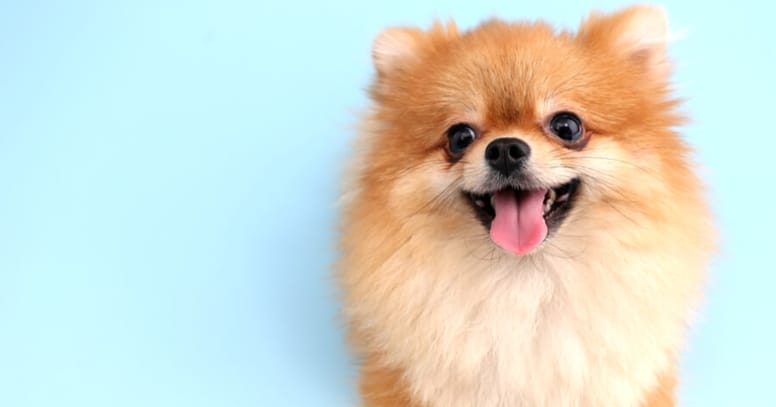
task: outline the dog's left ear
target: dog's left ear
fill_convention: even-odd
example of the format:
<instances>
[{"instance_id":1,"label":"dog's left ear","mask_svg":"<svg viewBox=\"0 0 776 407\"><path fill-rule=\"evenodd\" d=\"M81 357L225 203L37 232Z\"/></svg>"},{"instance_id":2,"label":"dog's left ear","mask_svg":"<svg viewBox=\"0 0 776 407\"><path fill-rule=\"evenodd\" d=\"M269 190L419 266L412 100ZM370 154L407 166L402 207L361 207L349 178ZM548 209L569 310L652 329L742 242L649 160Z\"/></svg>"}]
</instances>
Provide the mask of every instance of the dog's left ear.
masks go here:
<instances>
[{"instance_id":1,"label":"dog's left ear","mask_svg":"<svg viewBox=\"0 0 776 407\"><path fill-rule=\"evenodd\" d=\"M594 47L605 47L614 52L624 56L642 68L651 76L656 79L664 79L670 72L670 65L667 58L668 26L666 13L661 7L655 6L640 5L629 7L609 15L593 13L580 26L578 38L587 44Z\"/></svg>"}]
</instances>

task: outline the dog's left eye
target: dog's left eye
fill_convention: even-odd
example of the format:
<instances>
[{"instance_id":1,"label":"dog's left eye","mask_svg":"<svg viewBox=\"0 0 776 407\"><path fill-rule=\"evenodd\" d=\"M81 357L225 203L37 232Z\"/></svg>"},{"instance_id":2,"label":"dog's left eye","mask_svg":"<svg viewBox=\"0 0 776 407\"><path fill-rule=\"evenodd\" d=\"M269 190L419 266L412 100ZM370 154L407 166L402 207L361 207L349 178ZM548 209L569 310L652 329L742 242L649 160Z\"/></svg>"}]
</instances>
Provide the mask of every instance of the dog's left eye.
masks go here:
<instances>
[{"instance_id":1,"label":"dog's left eye","mask_svg":"<svg viewBox=\"0 0 776 407\"><path fill-rule=\"evenodd\" d=\"M463 123L454 125L448 129L447 134L450 152L454 154L461 154L467 147L473 143L477 136L476 131L470 126Z\"/></svg>"},{"instance_id":2,"label":"dog's left eye","mask_svg":"<svg viewBox=\"0 0 776 407\"><path fill-rule=\"evenodd\" d=\"M584 134L582 122L579 117L572 113L568 112L561 112L552 117L549 126L550 131L556 136L567 143L574 143L580 140Z\"/></svg>"}]
</instances>

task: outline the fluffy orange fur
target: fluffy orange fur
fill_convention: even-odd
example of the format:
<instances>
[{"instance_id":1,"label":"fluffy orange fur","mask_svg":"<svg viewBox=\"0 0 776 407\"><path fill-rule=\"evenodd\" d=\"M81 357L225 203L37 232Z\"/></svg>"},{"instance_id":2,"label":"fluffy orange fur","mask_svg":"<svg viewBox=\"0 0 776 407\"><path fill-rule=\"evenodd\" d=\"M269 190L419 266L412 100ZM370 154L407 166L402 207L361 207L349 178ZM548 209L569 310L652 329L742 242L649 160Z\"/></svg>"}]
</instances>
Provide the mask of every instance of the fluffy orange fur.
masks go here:
<instances>
[{"instance_id":1,"label":"fluffy orange fur","mask_svg":"<svg viewBox=\"0 0 776 407\"><path fill-rule=\"evenodd\" d=\"M674 129L683 121L671 94L666 49L666 25L663 10L639 5L608 15L592 14L575 33L557 31L545 23L489 21L463 34L453 24L435 25L430 29L392 28L377 36L372 53L377 73L370 92L373 105L363 123L343 196L341 254L338 268L352 345L362 361L360 389L365 407L630 406L673 406L677 358L702 289L705 269L715 241L702 186L694 170L688 147ZM489 141L504 136L518 137L531 145L531 170L548 186L580 178L579 197L565 221L538 249L520 257L496 247L461 192L482 180L484 150ZM584 121L586 141L580 148L567 148L545 130L548 117L559 111L573 111ZM481 134L460 160L451 160L446 132L455 123L471 123Z\"/></svg>"}]
</instances>

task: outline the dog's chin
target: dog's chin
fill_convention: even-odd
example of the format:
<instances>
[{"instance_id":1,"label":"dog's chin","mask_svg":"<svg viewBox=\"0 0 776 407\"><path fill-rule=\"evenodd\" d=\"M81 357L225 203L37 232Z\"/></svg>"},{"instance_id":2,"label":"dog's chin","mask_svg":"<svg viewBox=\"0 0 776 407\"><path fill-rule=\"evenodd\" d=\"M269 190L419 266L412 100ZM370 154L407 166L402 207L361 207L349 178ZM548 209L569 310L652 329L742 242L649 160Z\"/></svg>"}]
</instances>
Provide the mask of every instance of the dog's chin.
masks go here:
<instances>
[{"instance_id":1,"label":"dog's chin","mask_svg":"<svg viewBox=\"0 0 776 407\"><path fill-rule=\"evenodd\" d=\"M474 215L486 229L495 244L516 255L524 255L535 251L546 240L552 237L562 226L575 204L578 195L580 183L579 177L553 187L534 189L522 189L509 187L484 193L463 192L464 198L472 208Z\"/></svg>"}]
</instances>

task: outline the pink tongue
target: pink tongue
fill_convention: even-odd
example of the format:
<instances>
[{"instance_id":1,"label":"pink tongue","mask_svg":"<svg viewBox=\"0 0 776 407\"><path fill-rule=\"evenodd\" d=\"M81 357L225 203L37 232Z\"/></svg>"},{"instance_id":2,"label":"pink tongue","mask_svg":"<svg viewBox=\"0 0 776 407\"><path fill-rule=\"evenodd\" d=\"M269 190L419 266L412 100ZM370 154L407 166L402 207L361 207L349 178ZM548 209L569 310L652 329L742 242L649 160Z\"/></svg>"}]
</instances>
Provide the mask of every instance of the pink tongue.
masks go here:
<instances>
[{"instance_id":1,"label":"pink tongue","mask_svg":"<svg viewBox=\"0 0 776 407\"><path fill-rule=\"evenodd\" d=\"M501 247L517 255L523 255L533 250L540 245L547 235L547 227L543 217L543 203L547 190L530 191L517 195L510 189L495 193L495 217L491 224L490 235L492 240Z\"/></svg>"}]
</instances>

